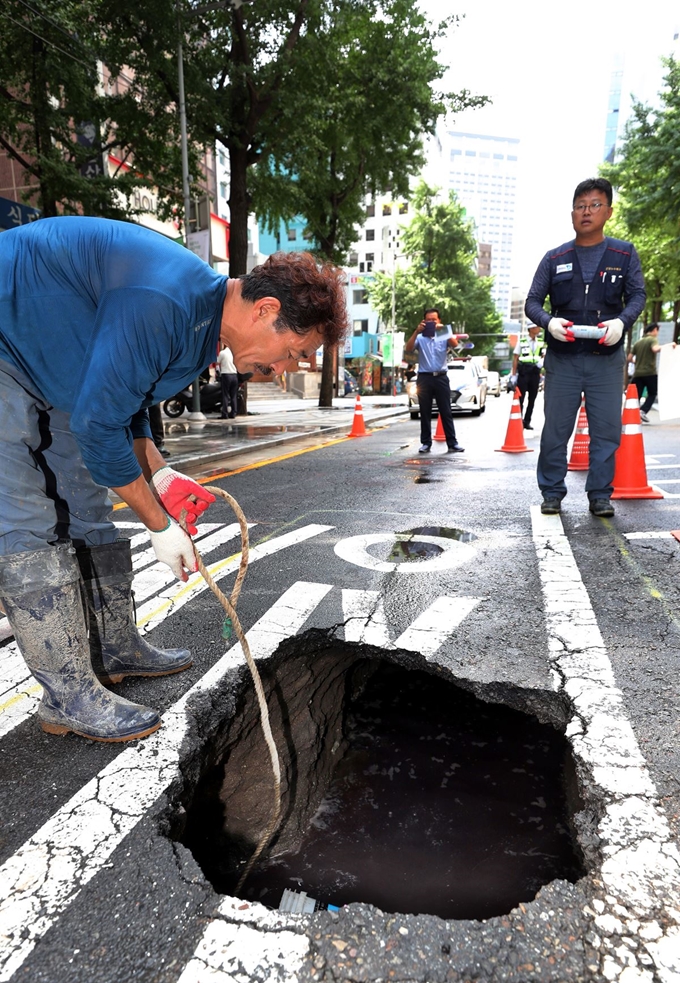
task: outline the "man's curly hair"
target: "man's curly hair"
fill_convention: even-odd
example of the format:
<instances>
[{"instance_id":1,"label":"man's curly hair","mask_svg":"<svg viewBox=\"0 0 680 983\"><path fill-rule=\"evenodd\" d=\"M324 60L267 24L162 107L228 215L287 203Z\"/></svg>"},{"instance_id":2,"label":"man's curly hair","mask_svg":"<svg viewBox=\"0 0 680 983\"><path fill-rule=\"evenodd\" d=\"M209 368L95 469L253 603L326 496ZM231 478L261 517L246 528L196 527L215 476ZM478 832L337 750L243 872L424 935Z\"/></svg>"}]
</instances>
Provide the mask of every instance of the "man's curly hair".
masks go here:
<instances>
[{"instance_id":1,"label":"man's curly hair","mask_svg":"<svg viewBox=\"0 0 680 983\"><path fill-rule=\"evenodd\" d=\"M241 296L243 300L253 302L268 296L276 298L281 303L281 309L275 325L276 330L290 330L300 335L305 335L316 329L322 332L325 344L336 345L348 331L348 316L346 306L344 271L328 262L319 263L310 253L288 253L278 252L273 254L262 264L240 278L242 285Z\"/></svg>"}]
</instances>

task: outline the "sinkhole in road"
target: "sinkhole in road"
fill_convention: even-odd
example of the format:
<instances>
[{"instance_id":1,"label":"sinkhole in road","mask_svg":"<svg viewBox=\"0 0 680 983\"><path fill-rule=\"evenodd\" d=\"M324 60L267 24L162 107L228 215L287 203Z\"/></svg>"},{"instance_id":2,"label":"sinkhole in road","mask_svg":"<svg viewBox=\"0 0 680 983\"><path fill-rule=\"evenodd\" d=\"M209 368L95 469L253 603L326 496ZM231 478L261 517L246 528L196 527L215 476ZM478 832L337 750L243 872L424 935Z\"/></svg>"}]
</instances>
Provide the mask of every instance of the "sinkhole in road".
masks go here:
<instances>
[{"instance_id":1,"label":"sinkhole in road","mask_svg":"<svg viewBox=\"0 0 680 983\"><path fill-rule=\"evenodd\" d=\"M563 733L529 713L481 700L439 673L414 667L421 660L361 656L361 646L340 645L307 657L294 654L263 675L283 772L281 826L263 862L250 874L240 896L277 909L284 888L303 891L323 903L365 902L391 912L432 914L449 919L481 919L507 913L519 903L531 901L541 887L557 877L574 882L585 872L572 830L571 815L580 808L572 763ZM271 772L252 693L245 690L236 714L215 747L187 809L181 841L188 847L217 891L230 895L268 819L271 798Z\"/></svg>"}]
</instances>

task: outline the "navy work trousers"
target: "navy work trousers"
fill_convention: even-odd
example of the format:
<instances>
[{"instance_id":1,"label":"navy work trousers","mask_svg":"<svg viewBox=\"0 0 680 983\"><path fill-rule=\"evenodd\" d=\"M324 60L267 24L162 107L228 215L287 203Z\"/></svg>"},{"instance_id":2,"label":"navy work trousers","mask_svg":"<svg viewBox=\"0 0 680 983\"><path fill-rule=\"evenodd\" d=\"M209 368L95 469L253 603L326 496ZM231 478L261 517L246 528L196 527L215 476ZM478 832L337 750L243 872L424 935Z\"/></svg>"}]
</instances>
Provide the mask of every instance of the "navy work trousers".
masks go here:
<instances>
[{"instance_id":1,"label":"navy work trousers","mask_svg":"<svg viewBox=\"0 0 680 983\"><path fill-rule=\"evenodd\" d=\"M28 378L7 362L0 360L0 456L3 462L0 471L0 555L44 549L58 542L71 540L76 546L97 546L115 542L119 533L110 518L112 505L106 488L95 483L83 462L79 447L69 428L69 415L46 404Z\"/></svg>"},{"instance_id":2,"label":"navy work trousers","mask_svg":"<svg viewBox=\"0 0 680 983\"><path fill-rule=\"evenodd\" d=\"M421 445L432 446L431 419L432 401L435 400L442 422L448 448L454 447L457 443L451 407L451 392L447 373L438 374L418 372L417 381L417 391L420 413Z\"/></svg>"},{"instance_id":3,"label":"navy work trousers","mask_svg":"<svg viewBox=\"0 0 680 983\"><path fill-rule=\"evenodd\" d=\"M615 455L621 440L624 350L621 348L609 355L583 353L572 355L547 351L545 361L544 423L537 472L538 484L544 499L561 499L566 495L567 445L573 431L583 394L589 429L589 469L585 489L590 500L609 498L613 490L612 484L615 466Z\"/></svg>"}]
</instances>

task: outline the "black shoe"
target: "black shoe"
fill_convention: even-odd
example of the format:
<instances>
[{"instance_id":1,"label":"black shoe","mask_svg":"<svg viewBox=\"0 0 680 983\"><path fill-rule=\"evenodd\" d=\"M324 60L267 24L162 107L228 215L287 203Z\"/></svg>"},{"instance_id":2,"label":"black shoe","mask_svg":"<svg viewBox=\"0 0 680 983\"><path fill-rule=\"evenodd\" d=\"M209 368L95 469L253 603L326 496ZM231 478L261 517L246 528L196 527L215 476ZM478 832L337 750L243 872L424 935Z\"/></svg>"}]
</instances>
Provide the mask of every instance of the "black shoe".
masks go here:
<instances>
[{"instance_id":1,"label":"black shoe","mask_svg":"<svg viewBox=\"0 0 680 983\"><path fill-rule=\"evenodd\" d=\"M531 424L527 422L523 422L523 428L526 430L532 430L534 429L532 425Z\"/></svg>"},{"instance_id":2,"label":"black shoe","mask_svg":"<svg viewBox=\"0 0 680 983\"><path fill-rule=\"evenodd\" d=\"M171 456L169 451L163 446L158 448L159 452L163 457L167 459Z\"/></svg>"},{"instance_id":3,"label":"black shoe","mask_svg":"<svg viewBox=\"0 0 680 983\"><path fill-rule=\"evenodd\" d=\"M590 512L595 516L604 518L613 517L615 513L614 507L609 499L594 499L590 501L589 508Z\"/></svg>"},{"instance_id":4,"label":"black shoe","mask_svg":"<svg viewBox=\"0 0 680 983\"><path fill-rule=\"evenodd\" d=\"M447 453L464 452L464 448L457 443L447 447Z\"/></svg>"},{"instance_id":5,"label":"black shoe","mask_svg":"<svg viewBox=\"0 0 680 983\"><path fill-rule=\"evenodd\" d=\"M426 444L422 444L419 448L418 452L422 454L427 453L429 453L431 448L430 445Z\"/></svg>"},{"instance_id":6,"label":"black shoe","mask_svg":"<svg viewBox=\"0 0 680 983\"><path fill-rule=\"evenodd\" d=\"M561 502L557 499L545 499L541 505L541 513L545 515L556 515L561 513Z\"/></svg>"}]
</instances>

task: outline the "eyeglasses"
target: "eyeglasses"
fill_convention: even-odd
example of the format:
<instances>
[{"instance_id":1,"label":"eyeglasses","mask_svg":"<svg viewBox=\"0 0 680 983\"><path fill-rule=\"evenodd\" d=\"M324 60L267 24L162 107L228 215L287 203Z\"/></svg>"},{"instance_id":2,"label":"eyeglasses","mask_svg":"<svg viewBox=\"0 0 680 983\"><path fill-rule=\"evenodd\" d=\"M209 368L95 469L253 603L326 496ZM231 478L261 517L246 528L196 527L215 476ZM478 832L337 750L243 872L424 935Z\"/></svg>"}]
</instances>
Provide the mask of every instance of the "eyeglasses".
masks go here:
<instances>
[{"instance_id":1,"label":"eyeglasses","mask_svg":"<svg viewBox=\"0 0 680 983\"><path fill-rule=\"evenodd\" d=\"M588 209L588 210L596 212L602 207L603 207L604 203L600 201L596 201L586 204L578 204L573 207L573 211L580 213L582 213Z\"/></svg>"}]
</instances>

